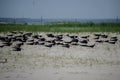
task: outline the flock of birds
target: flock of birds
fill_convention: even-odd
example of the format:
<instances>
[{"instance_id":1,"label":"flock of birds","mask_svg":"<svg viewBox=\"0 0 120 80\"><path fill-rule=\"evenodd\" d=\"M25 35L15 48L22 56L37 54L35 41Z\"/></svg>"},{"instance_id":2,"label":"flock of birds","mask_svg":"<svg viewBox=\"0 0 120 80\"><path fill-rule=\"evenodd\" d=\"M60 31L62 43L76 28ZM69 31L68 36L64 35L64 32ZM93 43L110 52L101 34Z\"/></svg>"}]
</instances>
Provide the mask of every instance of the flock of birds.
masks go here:
<instances>
[{"instance_id":1,"label":"flock of birds","mask_svg":"<svg viewBox=\"0 0 120 80\"><path fill-rule=\"evenodd\" d=\"M9 34L4 35L0 35L0 48L2 48L6 46L12 46L12 50L15 51L20 51L22 50L22 46L25 45L43 45L43 46L51 48L52 47L56 45L59 45L66 48L70 48L72 45L88 47L93 48L96 44L97 43L101 43L105 42L107 43L114 44L118 41L118 37L116 36L111 37L105 34L100 34L98 33L94 34L94 38L93 36L92 40L90 35L80 36L67 34L63 35L63 34L56 35L52 33L48 33L47 35L47 33L44 35L38 34L34 34L31 32L25 32L19 31L21 32L14 31L13 32L9 32ZM94 42L92 44L88 44L92 41Z\"/></svg>"}]
</instances>

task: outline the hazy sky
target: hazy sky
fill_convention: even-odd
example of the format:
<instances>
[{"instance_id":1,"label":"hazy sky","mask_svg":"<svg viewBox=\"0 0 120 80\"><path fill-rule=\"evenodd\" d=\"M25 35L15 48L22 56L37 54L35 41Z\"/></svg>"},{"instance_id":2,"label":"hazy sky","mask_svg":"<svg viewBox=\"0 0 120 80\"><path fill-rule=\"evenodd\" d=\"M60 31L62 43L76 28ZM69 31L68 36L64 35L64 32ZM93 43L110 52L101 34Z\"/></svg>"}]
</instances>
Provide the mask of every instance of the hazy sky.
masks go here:
<instances>
[{"instance_id":1,"label":"hazy sky","mask_svg":"<svg viewBox=\"0 0 120 80\"><path fill-rule=\"evenodd\" d=\"M74 18L89 19L107 18L111 18L120 17L120 0L0 0L0 17L11 17L28 18L41 18L39 17L43 16L43 18Z\"/></svg>"}]
</instances>

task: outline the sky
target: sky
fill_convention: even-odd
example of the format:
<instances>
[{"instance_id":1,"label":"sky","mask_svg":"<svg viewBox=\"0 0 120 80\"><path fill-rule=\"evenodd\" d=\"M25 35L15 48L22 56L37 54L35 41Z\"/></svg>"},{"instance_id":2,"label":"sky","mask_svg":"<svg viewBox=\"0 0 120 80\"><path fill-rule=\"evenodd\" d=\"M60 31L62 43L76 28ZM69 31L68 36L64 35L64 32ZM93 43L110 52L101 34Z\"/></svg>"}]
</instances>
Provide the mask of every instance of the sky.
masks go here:
<instances>
[{"instance_id":1,"label":"sky","mask_svg":"<svg viewBox=\"0 0 120 80\"><path fill-rule=\"evenodd\" d=\"M44 18L56 18L72 18L89 19L101 19L116 18L117 16L120 17L120 0L0 0L0 17L5 18L41 18L41 15Z\"/></svg>"}]
</instances>

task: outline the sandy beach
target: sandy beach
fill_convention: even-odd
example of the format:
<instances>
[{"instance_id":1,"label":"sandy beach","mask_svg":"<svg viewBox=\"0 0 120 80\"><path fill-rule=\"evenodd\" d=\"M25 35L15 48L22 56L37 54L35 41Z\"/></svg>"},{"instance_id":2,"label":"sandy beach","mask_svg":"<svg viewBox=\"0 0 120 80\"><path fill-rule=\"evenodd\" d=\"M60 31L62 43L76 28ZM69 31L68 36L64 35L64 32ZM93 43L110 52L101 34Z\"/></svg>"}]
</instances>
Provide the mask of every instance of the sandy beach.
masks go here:
<instances>
[{"instance_id":1,"label":"sandy beach","mask_svg":"<svg viewBox=\"0 0 120 80\"><path fill-rule=\"evenodd\" d=\"M12 48L14 46L7 47L9 46L6 46L2 48L0 48L0 61L1 59L0 68L0 80L119 80L120 78L120 34L118 33L103 33L106 34L110 37L113 36L117 36L118 40L115 44L111 44L103 42L104 43L97 43L94 48L87 47L83 47L79 45L75 46L70 46L70 48L66 48L59 46L61 45L56 45L52 47L51 48L40 45L26 45L26 44L22 46L22 50L20 51L13 51ZM76 34L69 34L71 35L76 35L78 36L83 35L87 35L89 34L92 38L94 33L80 33ZM2 59L4 61L4 59L7 59L7 61L8 62L2 63ZM1 33L0 36L7 35L2 33ZM40 33L38 34L44 35L47 33ZM57 34L64 34L62 33L54 33ZM90 37L90 39L92 43L92 39ZM67 38L64 39L67 40ZM65 35L67 34L66 32Z\"/></svg>"}]
</instances>

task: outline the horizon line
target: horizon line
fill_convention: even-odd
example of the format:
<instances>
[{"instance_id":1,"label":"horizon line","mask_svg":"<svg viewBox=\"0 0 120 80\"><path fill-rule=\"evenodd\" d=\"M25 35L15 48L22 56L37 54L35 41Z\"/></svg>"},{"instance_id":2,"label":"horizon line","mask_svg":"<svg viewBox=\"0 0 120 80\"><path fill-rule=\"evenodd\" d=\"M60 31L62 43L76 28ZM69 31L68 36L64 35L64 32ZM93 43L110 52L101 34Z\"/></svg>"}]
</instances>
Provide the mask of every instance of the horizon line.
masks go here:
<instances>
[{"instance_id":1,"label":"horizon line","mask_svg":"<svg viewBox=\"0 0 120 80\"><path fill-rule=\"evenodd\" d=\"M6 18L11 19L9 18L14 19L75 19L88 20L99 20L112 19L116 19L114 20L119 19L120 19L119 17L113 18L43 18L45 17L37 18L31 18L19 17L14 17L16 18L10 17L0 17L0 18L4 18L5 19Z\"/></svg>"}]
</instances>

